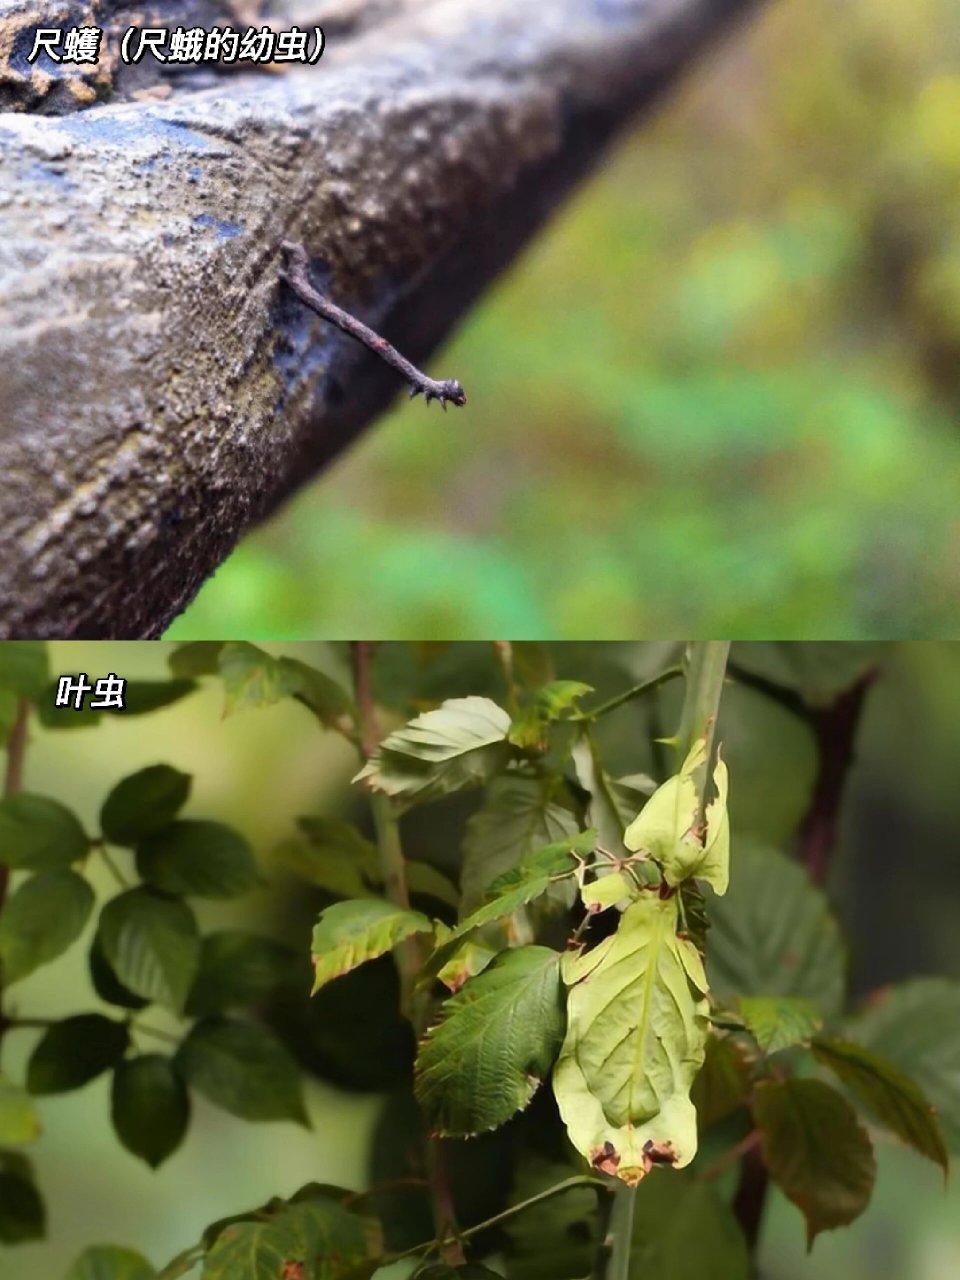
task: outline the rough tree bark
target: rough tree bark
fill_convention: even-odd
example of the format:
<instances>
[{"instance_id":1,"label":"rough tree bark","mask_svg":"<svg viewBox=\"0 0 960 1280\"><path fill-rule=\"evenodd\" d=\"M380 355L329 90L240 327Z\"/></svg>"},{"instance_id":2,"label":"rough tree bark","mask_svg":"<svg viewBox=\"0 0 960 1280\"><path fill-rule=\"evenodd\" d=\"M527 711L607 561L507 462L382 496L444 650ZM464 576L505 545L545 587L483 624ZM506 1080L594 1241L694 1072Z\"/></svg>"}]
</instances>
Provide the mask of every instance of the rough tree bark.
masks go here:
<instances>
[{"instance_id":1,"label":"rough tree bark","mask_svg":"<svg viewBox=\"0 0 960 1280\"><path fill-rule=\"evenodd\" d=\"M161 632L248 528L347 445L403 387L393 370L307 311L278 280L281 240L303 240L311 254L315 281L422 364L464 311L597 158L618 127L668 83L709 37L752 6L753 0L343 0L294 6L301 23L328 18L326 52L318 65L292 71L181 75L173 81L115 64L94 84L90 69L47 76L25 66L25 46L41 12L67 25L97 16L98 0L0 0L0 441L0 636L152 637ZM157 2L155 11L252 13L251 3L167 5ZM470 431L469 407L448 415L450 431ZM102 0L113 22L126 6Z\"/></svg>"}]
</instances>

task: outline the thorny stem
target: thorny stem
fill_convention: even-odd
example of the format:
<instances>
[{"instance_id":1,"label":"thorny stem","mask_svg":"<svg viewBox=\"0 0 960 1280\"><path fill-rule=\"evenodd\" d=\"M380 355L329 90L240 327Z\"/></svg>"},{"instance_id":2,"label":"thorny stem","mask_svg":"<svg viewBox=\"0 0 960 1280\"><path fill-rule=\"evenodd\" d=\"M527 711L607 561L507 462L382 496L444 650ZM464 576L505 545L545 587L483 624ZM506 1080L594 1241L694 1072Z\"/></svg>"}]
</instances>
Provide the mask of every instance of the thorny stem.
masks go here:
<instances>
[{"instance_id":1,"label":"thorny stem","mask_svg":"<svg viewBox=\"0 0 960 1280\"><path fill-rule=\"evenodd\" d=\"M7 756L4 776L3 793L4 799L13 796L21 789L29 723L30 703L28 699L22 697L18 699L14 722L11 728L7 742ZM2 911L9 888L9 868L0 863L0 911ZM2 1041L4 1033L13 1024L4 1015L2 1005L3 990L2 971L0 971L0 1041Z\"/></svg>"},{"instance_id":2,"label":"thorny stem","mask_svg":"<svg viewBox=\"0 0 960 1280\"><path fill-rule=\"evenodd\" d=\"M443 1240L442 1249L444 1260L454 1265L463 1264L464 1258L457 1231L453 1200L446 1171L444 1150L439 1140L427 1136L425 1143L426 1170L437 1237ZM388 899L405 909L410 905L404 858L396 814L388 797L374 792L371 802L384 884ZM380 737L372 686L373 642L355 641L350 644L355 696L358 709L360 748L365 761L376 752ZM421 938L415 937L403 942L395 949L401 988L401 1009L410 1020L418 1037L424 1032L429 1016L428 996L418 1001L414 996L417 976L426 958Z\"/></svg>"},{"instance_id":3,"label":"thorny stem","mask_svg":"<svg viewBox=\"0 0 960 1280\"><path fill-rule=\"evenodd\" d=\"M396 350L390 343L314 289L309 280L309 261L304 245L284 240L280 245L286 256L286 268L279 274L305 305L374 352L404 377L411 387L410 397L424 393L427 404L436 398L445 411L447 400L459 407L466 403L465 391L456 379L437 381L426 376Z\"/></svg>"}]
</instances>

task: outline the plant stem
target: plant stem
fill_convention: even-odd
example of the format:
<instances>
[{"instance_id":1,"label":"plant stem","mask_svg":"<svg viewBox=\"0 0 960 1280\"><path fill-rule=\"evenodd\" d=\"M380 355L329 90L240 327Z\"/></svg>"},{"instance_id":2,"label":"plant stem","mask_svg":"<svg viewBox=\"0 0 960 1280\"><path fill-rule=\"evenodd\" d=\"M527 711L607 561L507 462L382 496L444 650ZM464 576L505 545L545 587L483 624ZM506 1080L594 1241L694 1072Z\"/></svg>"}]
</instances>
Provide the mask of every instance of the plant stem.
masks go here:
<instances>
[{"instance_id":1,"label":"plant stem","mask_svg":"<svg viewBox=\"0 0 960 1280\"><path fill-rule=\"evenodd\" d=\"M538 1204L576 1187L592 1186L605 1190L609 1189L608 1183L590 1175L578 1175L567 1179L523 1201L504 1210L498 1214L460 1232L460 1240L467 1240L513 1217ZM383 1260L385 1264L391 1264L421 1253L437 1245L438 1240L429 1240Z\"/></svg>"},{"instance_id":2,"label":"plant stem","mask_svg":"<svg viewBox=\"0 0 960 1280\"><path fill-rule=\"evenodd\" d=\"M591 708L579 714L571 715L570 719L594 721L625 704L659 688L684 674L682 666L675 666L666 669L651 679L631 687L610 699L596 708Z\"/></svg>"},{"instance_id":3,"label":"plant stem","mask_svg":"<svg viewBox=\"0 0 960 1280\"><path fill-rule=\"evenodd\" d=\"M464 1257L458 1236L453 1198L447 1175L444 1147L438 1139L426 1135L424 1149L431 1204L437 1237L443 1240L442 1255L445 1261L455 1265L463 1263ZM397 906L409 908L409 895L405 863L396 813L388 797L376 793L370 798L386 895ZM356 641L351 644L354 690L358 711L361 754L366 761L376 752L380 736L371 679L373 651L373 642ZM418 1000L414 994L417 976L427 956L421 937L404 940L395 950L400 986L400 1009L410 1020L419 1039L429 1019L429 994Z\"/></svg>"},{"instance_id":4,"label":"plant stem","mask_svg":"<svg viewBox=\"0 0 960 1280\"><path fill-rule=\"evenodd\" d=\"M3 798L10 798L22 788L23 773L31 705L28 699L21 697L17 703L16 715L7 740L7 755L3 787ZM9 867L0 863L0 912L3 908L9 888ZM3 1011L3 990L2 971L0 971L0 1043L5 1032L12 1024L6 1017Z\"/></svg>"},{"instance_id":5,"label":"plant stem","mask_svg":"<svg viewBox=\"0 0 960 1280\"><path fill-rule=\"evenodd\" d=\"M637 1188L621 1182L616 1185L612 1194L613 1200L610 1218L609 1235L610 1239L609 1254L604 1280L629 1280L630 1260L633 1241L633 1225Z\"/></svg>"},{"instance_id":6,"label":"plant stem","mask_svg":"<svg viewBox=\"0 0 960 1280\"><path fill-rule=\"evenodd\" d=\"M716 723L730 645L727 641L691 642L687 652L687 682L679 729L676 736L677 752L681 762L699 737L706 738L708 776L713 751ZM701 788L701 806L707 789L704 784Z\"/></svg>"}]
</instances>

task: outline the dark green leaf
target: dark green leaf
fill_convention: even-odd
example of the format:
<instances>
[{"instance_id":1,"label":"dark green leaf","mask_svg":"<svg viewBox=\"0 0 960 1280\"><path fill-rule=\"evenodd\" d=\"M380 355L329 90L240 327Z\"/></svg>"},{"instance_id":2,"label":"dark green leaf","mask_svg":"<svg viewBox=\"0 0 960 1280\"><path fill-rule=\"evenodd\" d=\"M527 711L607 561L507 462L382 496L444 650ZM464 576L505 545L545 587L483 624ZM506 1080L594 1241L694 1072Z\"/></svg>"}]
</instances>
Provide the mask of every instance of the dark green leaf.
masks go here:
<instances>
[{"instance_id":1,"label":"dark green leaf","mask_svg":"<svg viewBox=\"0 0 960 1280\"><path fill-rule=\"evenodd\" d=\"M121 780L108 795L101 809L100 820L103 836L112 843L133 846L143 837L169 823L188 799L192 778L167 765L155 765L143 769Z\"/></svg>"},{"instance_id":2,"label":"dark green leaf","mask_svg":"<svg viewBox=\"0 0 960 1280\"><path fill-rule=\"evenodd\" d=\"M44 1238L46 1219L44 1204L34 1184L32 1164L25 1157L9 1152L0 1152L0 1243L11 1245Z\"/></svg>"},{"instance_id":3,"label":"dark green leaf","mask_svg":"<svg viewBox=\"0 0 960 1280\"><path fill-rule=\"evenodd\" d=\"M336 903L322 911L313 932L311 947L315 977L312 993L316 993L326 983L387 952L404 940L417 934L433 933L434 926L427 916L407 908L403 908L382 899L363 899Z\"/></svg>"},{"instance_id":4,"label":"dark green leaf","mask_svg":"<svg viewBox=\"0 0 960 1280\"><path fill-rule=\"evenodd\" d=\"M80 1087L114 1066L123 1056L129 1044L129 1034L126 1026L100 1014L80 1014L58 1021L46 1029L30 1057L27 1072L27 1087L34 1095L66 1092Z\"/></svg>"},{"instance_id":5,"label":"dark green leaf","mask_svg":"<svg viewBox=\"0 0 960 1280\"><path fill-rule=\"evenodd\" d=\"M529 1104L557 1056L565 1027L559 971L560 954L546 947L528 946L505 952L443 1005L441 1021L431 1027L421 1045L416 1067L416 1094L432 1130L443 1137L468 1137L500 1126Z\"/></svg>"},{"instance_id":6,"label":"dark green leaf","mask_svg":"<svg viewBox=\"0 0 960 1280\"><path fill-rule=\"evenodd\" d=\"M194 691L198 687L193 680L174 679L167 681L149 681L127 680L125 689L123 712L118 714L131 715L145 714L160 709L180 700Z\"/></svg>"},{"instance_id":7,"label":"dark green leaf","mask_svg":"<svg viewBox=\"0 0 960 1280\"><path fill-rule=\"evenodd\" d=\"M224 642L201 641L182 643L173 651L168 660L168 666L175 677L188 679L205 675L217 675L219 668L219 657Z\"/></svg>"},{"instance_id":8,"label":"dark green leaf","mask_svg":"<svg viewBox=\"0 0 960 1280\"><path fill-rule=\"evenodd\" d=\"M340 898L359 898L370 893L370 886L381 883L380 859L376 845L364 838L352 823L322 815L298 818L302 835L284 842L277 851L278 858L290 869L311 883Z\"/></svg>"},{"instance_id":9,"label":"dark green leaf","mask_svg":"<svg viewBox=\"0 0 960 1280\"><path fill-rule=\"evenodd\" d=\"M216 1105L245 1119L260 1121L289 1119L305 1125L309 1124L303 1101L300 1074L297 1065L277 1039L262 1026L223 1018L207 1018L196 1023L177 1052L174 1065L192 1087L197 1089Z\"/></svg>"},{"instance_id":10,"label":"dark green leaf","mask_svg":"<svg viewBox=\"0 0 960 1280\"><path fill-rule=\"evenodd\" d=\"M882 998L847 1024L847 1037L891 1061L917 1083L936 1110L949 1150L960 1155L960 981L944 978L921 978L898 985L884 992Z\"/></svg>"},{"instance_id":11,"label":"dark green leaf","mask_svg":"<svg viewBox=\"0 0 960 1280\"><path fill-rule=\"evenodd\" d=\"M740 1228L727 1205L717 1196L712 1187L672 1170L655 1170L641 1182L636 1192L629 1280L747 1280L751 1273L748 1250Z\"/></svg>"},{"instance_id":12,"label":"dark green leaf","mask_svg":"<svg viewBox=\"0 0 960 1280\"><path fill-rule=\"evenodd\" d=\"M48 649L46 642L9 640L0 645L0 689L36 702L41 698L50 680Z\"/></svg>"},{"instance_id":13,"label":"dark green leaf","mask_svg":"<svg viewBox=\"0 0 960 1280\"><path fill-rule=\"evenodd\" d=\"M294 698L312 711L322 725L328 728L338 727L349 717L353 709L351 699L338 683L321 671L295 659L283 657L276 661L282 692Z\"/></svg>"},{"instance_id":14,"label":"dark green leaf","mask_svg":"<svg viewBox=\"0 0 960 1280\"><path fill-rule=\"evenodd\" d=\"M79 821L69 809L48 797L22 792L0 800L0 862L11 868L42 870L66 867L87 855L90 843Z\"/></svg>"},{"instance_id":15,"label":"dark green leaf","mask_svg":"<svg viewBox=\"0 0 960 1280\"><path fill-rule=\"evenodd\" d=\"M822 1025L822 1019L813 1003L804 997L771 996L741 997L738 1008L746 1026L764 1052L771 1053L809 1041L811 1037Z\"/></svg>"},{"instance_id":16,"label":"dark green leaf","mask_svg":"<svg viewBox=\"0 0 960 1280\"><path fill-rule=\"evenodd\" d=\"M151 1002L131 992L119 982L103 953L99 933L92 942L88 959L91 981L98 996L106 1002L124 1008L137 1010L145 1007Z\"/></svg>"},{"instance_id":17,"label":"dark green leaf","mask_svg":"<svg viewBox=\"0 0 960 1280\"><path fill-rule=\"evenodd\" d=\"M447 700L438 709L424 713L389 735L353 781L364 781L369 789L409 802L426 800L482 783L499 771L509 759L510 751L507 738L511 719L502 708L487 698L472 696Z\"/></svg>"},{"instance_id":18,"label":"dark green leaf","mask_svg":"<svg viewBox=\"0 0 960 1280\"><path fill-rule=\"evenodd\" d=\"M61 869L36 873L22 883L9 898L0 914L0 968L5 986L15 982L57 957L75 941L82 931L93 908L95 895L85 879L72 870Z\"/></svg>"},{"instance_id":19,"label":"dark green leaf","mask_svg":"<svg viewBox=\"0 0 960 1280\"><path fill-rule=\"evenodd\" d=\"M135 995L164 1004L177 1012L181 1011L195 977L199 961L200 945L195 916L185 903L159 895L149 889L137 888L121 894L103 907L99 925L99 941L102 952L118 980Z\"/></svg>"},{"instance_id":20,"label":"dark green leaf","mask_svg":"<svg viewBox=\"0 0 960 1280\"><path fill-rule=\"evenodd\" d=\"M305 1263L304 1280L368 1280L380 1265L381 1241L376 1222L350 1212L333 1199L317 1198L284 1207L274 1215L254 1221L241 1221L228 1226L219 1234L204 1263L203 1280L281 1280L288 1264Z\"/></svg>"},{"instance_id":21,"label":"dark green leaf","mask_svg":"<svg viewBox=\"0 0 960 1280\"><path fill-rule=\"evenodd\" d=\"M198 1016L220 1012L235 1006L253 1005L261 1001L279 986L290 980L298 968L296 955L287 947L272 939L236 930L228 930L209 934L202 939L199 968L186 1005L187 1015Z\"/></svg>"},{"instance_id":22,"label":"dark green leaf","mask_svg":"<svg viewBox=\"0 0 960 1280\"><path fill-rule=\"evenodd\" d=\"M464 911L469 912L478 904L493 881L515 868L525 855L544 846L578 835L578 825L574 815L556 802L557 784L553 781L509 775L495 780L489 785L483 805L468 822L463 845L463 863L461 871L461 887Z\"/></svg>"},{"instance_id":23,"label":"dark green leaf","mask_svg":"<svg viewBox=\"0 0 960 1280\"><path fill-rule=\"evenodd\" d=\"M0 1074L0 1144L18 1144L32 1141L40 1134L40 1124L32 1097L24 1088Z\"/></svg>"},{"instance_id":24,"label":"dark green leaf","mask_svg":"<svg viewBox=\"0 0 960 1280\"><path fill-rule=\"evenodd\" d=\"M765 1161L774 1180L806 1217L808 1247L820 1231L848 1224L864 1211L872 1195L876 1166L872 1145L852 1108L836 1090L818 1080L792 1079L784 1081L769 1081L756 1086L753 1097L754 1118L760 1130Z\"/></svg>"},{"instance_id":25,"label":"dark green leaf","mask_svg":"<svg viewBox=\"0 0 960 1280\"><path fill-rule=\"evenodd\" d=\"M145 881L170 894L221 898L238 896L262 884L255 859L247 841L233 829L216 821L177 820L145 837L138 845L136 857L138 871Z\"/></svg>"},{"instance_id":26,"label":"dark green leaf","mask_svg":"<svg viewBox=\"0 0 960 1280\"><path fill-rule=\"evenodd\" d=\"M829 1019L842 1009L845 987L845 957L839 931L822 891L812 884L803 868L775 850L738 844L735 851L730 887L725 897L710 896L709 907L711 926L707 960L708 977L715 996L722 1001L738 996L796 996L812 999Z\"/></svg>"},{"instance_id":27,"label":"dark green leaf","mask_svg":"<svg viewBox=\"0 0 960 1280\"><path fill-rule=\"evenodd\" d=\"M492 1271L482 1265L474 1263L468 1263L458 1266L443 1264L430 1265L425 1269L418 1270L415 1274L414 1280L501 1280L500 1273Z\"/></svg>"},{"instance_id":28,"label":"dark green leaf","mask_svg":"<svg viewBox=\"0 0 960 1280\"><path fill-rule=\"evenodd\" d=\"M590 1273L595 1253L597 1191L589 1186L578 1186L528 1208L504 1224L509 1236L507 1274L510 1280L579 1280ZM567 1165L537 1157L523 1159L519 1164L511 1196L511 1204L516 1204L547 1190L570 1177L574 1171Z\"/></svg>"},{"instance_id":29,"label":"dark green leaf","mask_svg":"<svg viewBox=\"0 0 960 1280\"><path fill-rule=\"evenodd\" d=\"M113 1245L95 1245L88 1248L76 1259L67 1275L66 1280L154 1280L156 1272L147 1260L136 1251Z\"/></svg>"},{"instance_id":30,"label":"dark green leaf","mask_svg":"<svg viewBox=\"0 0 960 1280\"><path fill-rule=\"evenodd\" d=\"M701 1133L728 1116L747 1100L750 1088L750 1068L742 1048L729 1036L710 1035L707 1040L705 1061L694 1082L690 1097L697 1111L698 1126Z\"/></svg>"},{"instance_id":31,"label":"dark green leaf","mask_svg":"<svg viewBox=\"0 0 960 1280\"><path fill-rule=\"evenodd\" d=\"M919 1087L893 1063L857 1044L833 1038L817 1037L811 1045L816 1059L829 1068L878 1119L917 1151L939 1165L947 1173L948 1161L943 1134L936 1114Z\"/></svg>"},{"instance_id":32,"label":"dark green leaf","mask_svg":"<svg viewBox=\"0 0 960 1280\"><path fill-rule=\"evenodd\" d=\"M125 1060L118 1065L114 1073L111 1098L111 1115L114 1128L122 1144L132 1153L155 1169L181 1144L189 1122L189 1097L184 1083L174 1069L171 1059L159 1054L148 1054Z\"/></svg>"}]
</instances>

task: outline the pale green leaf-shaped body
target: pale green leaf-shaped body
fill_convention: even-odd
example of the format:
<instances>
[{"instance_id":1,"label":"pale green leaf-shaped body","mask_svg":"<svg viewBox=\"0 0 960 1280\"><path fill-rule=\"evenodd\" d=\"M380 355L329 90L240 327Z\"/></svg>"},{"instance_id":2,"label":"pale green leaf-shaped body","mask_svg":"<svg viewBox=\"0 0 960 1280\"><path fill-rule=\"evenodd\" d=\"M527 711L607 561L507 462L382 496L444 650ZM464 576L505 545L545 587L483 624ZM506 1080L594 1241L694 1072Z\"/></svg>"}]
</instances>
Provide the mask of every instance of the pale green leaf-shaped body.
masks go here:
<instances>
[{"instance_id":1,"label":"pale green leaf-shaped body","mask_svg":"<svg viewBox=\"0 0 960 1280\"><path fill-rule=\"evenodd\" d=\"M633 852L645 852L661 865L667 883L674 886L693 876L707 881L719 895L725 893L729 883L730 836L727 804L729 781L726 763L718 757L713 776L717 796L707 806L705 815L706 831L697 833L696 824L699 801L693 774L706 763L706 743L701 737L694 745L679 772L660 786L624 833L624 846Z\"/></svg>"},{"instance_id":2,"label":"pale green leaf-shaped body","mask_svg":"<svg viewBox=\"0 0 960 1280\"><path fill-rule=\"evenodd\" d=\"M616 933L583 956L566 955L561 974L569 988L567 1033L554 1075L554 1089L561 1114L574 1145L596 1167L634 1185L658 1162L683 1167L693 1160L697 1147L697 1122L689 1091L704 1059L708 1022L707 984L701 960L692 942L677 937L678 899L648 895L627 908Z\"/></svg>"},{"instance_id":3,"label":"pale green leaf-shaped body","mask_svg":"<svg viewBox=\"0 0 960 1280\"><path fill-rule=\"evenodd\" d=\"M528 946L504 953L480 974L470 980L444 1006L442 1020L429 1030L421 1045L416 1072L416 1093L432 1129L441 1136L466 1137L497 1128L529 1103L551 1066L564 1032L559 953L543 946Z\"/></svg>"},{"instance_id":4,"label":"pale green leaf-shaped body","mask_svg":"<svg viewBox=\"0 0 960 1280\"><path fill-rule=\"evenodd\" d=\"M336 903L322 911L313 932L312 949L315 978L312 995L329 981L386 952L413 935L433 932L433 924L425 915L381 899L361 899Z\"/></svg>"}]
</instances>

